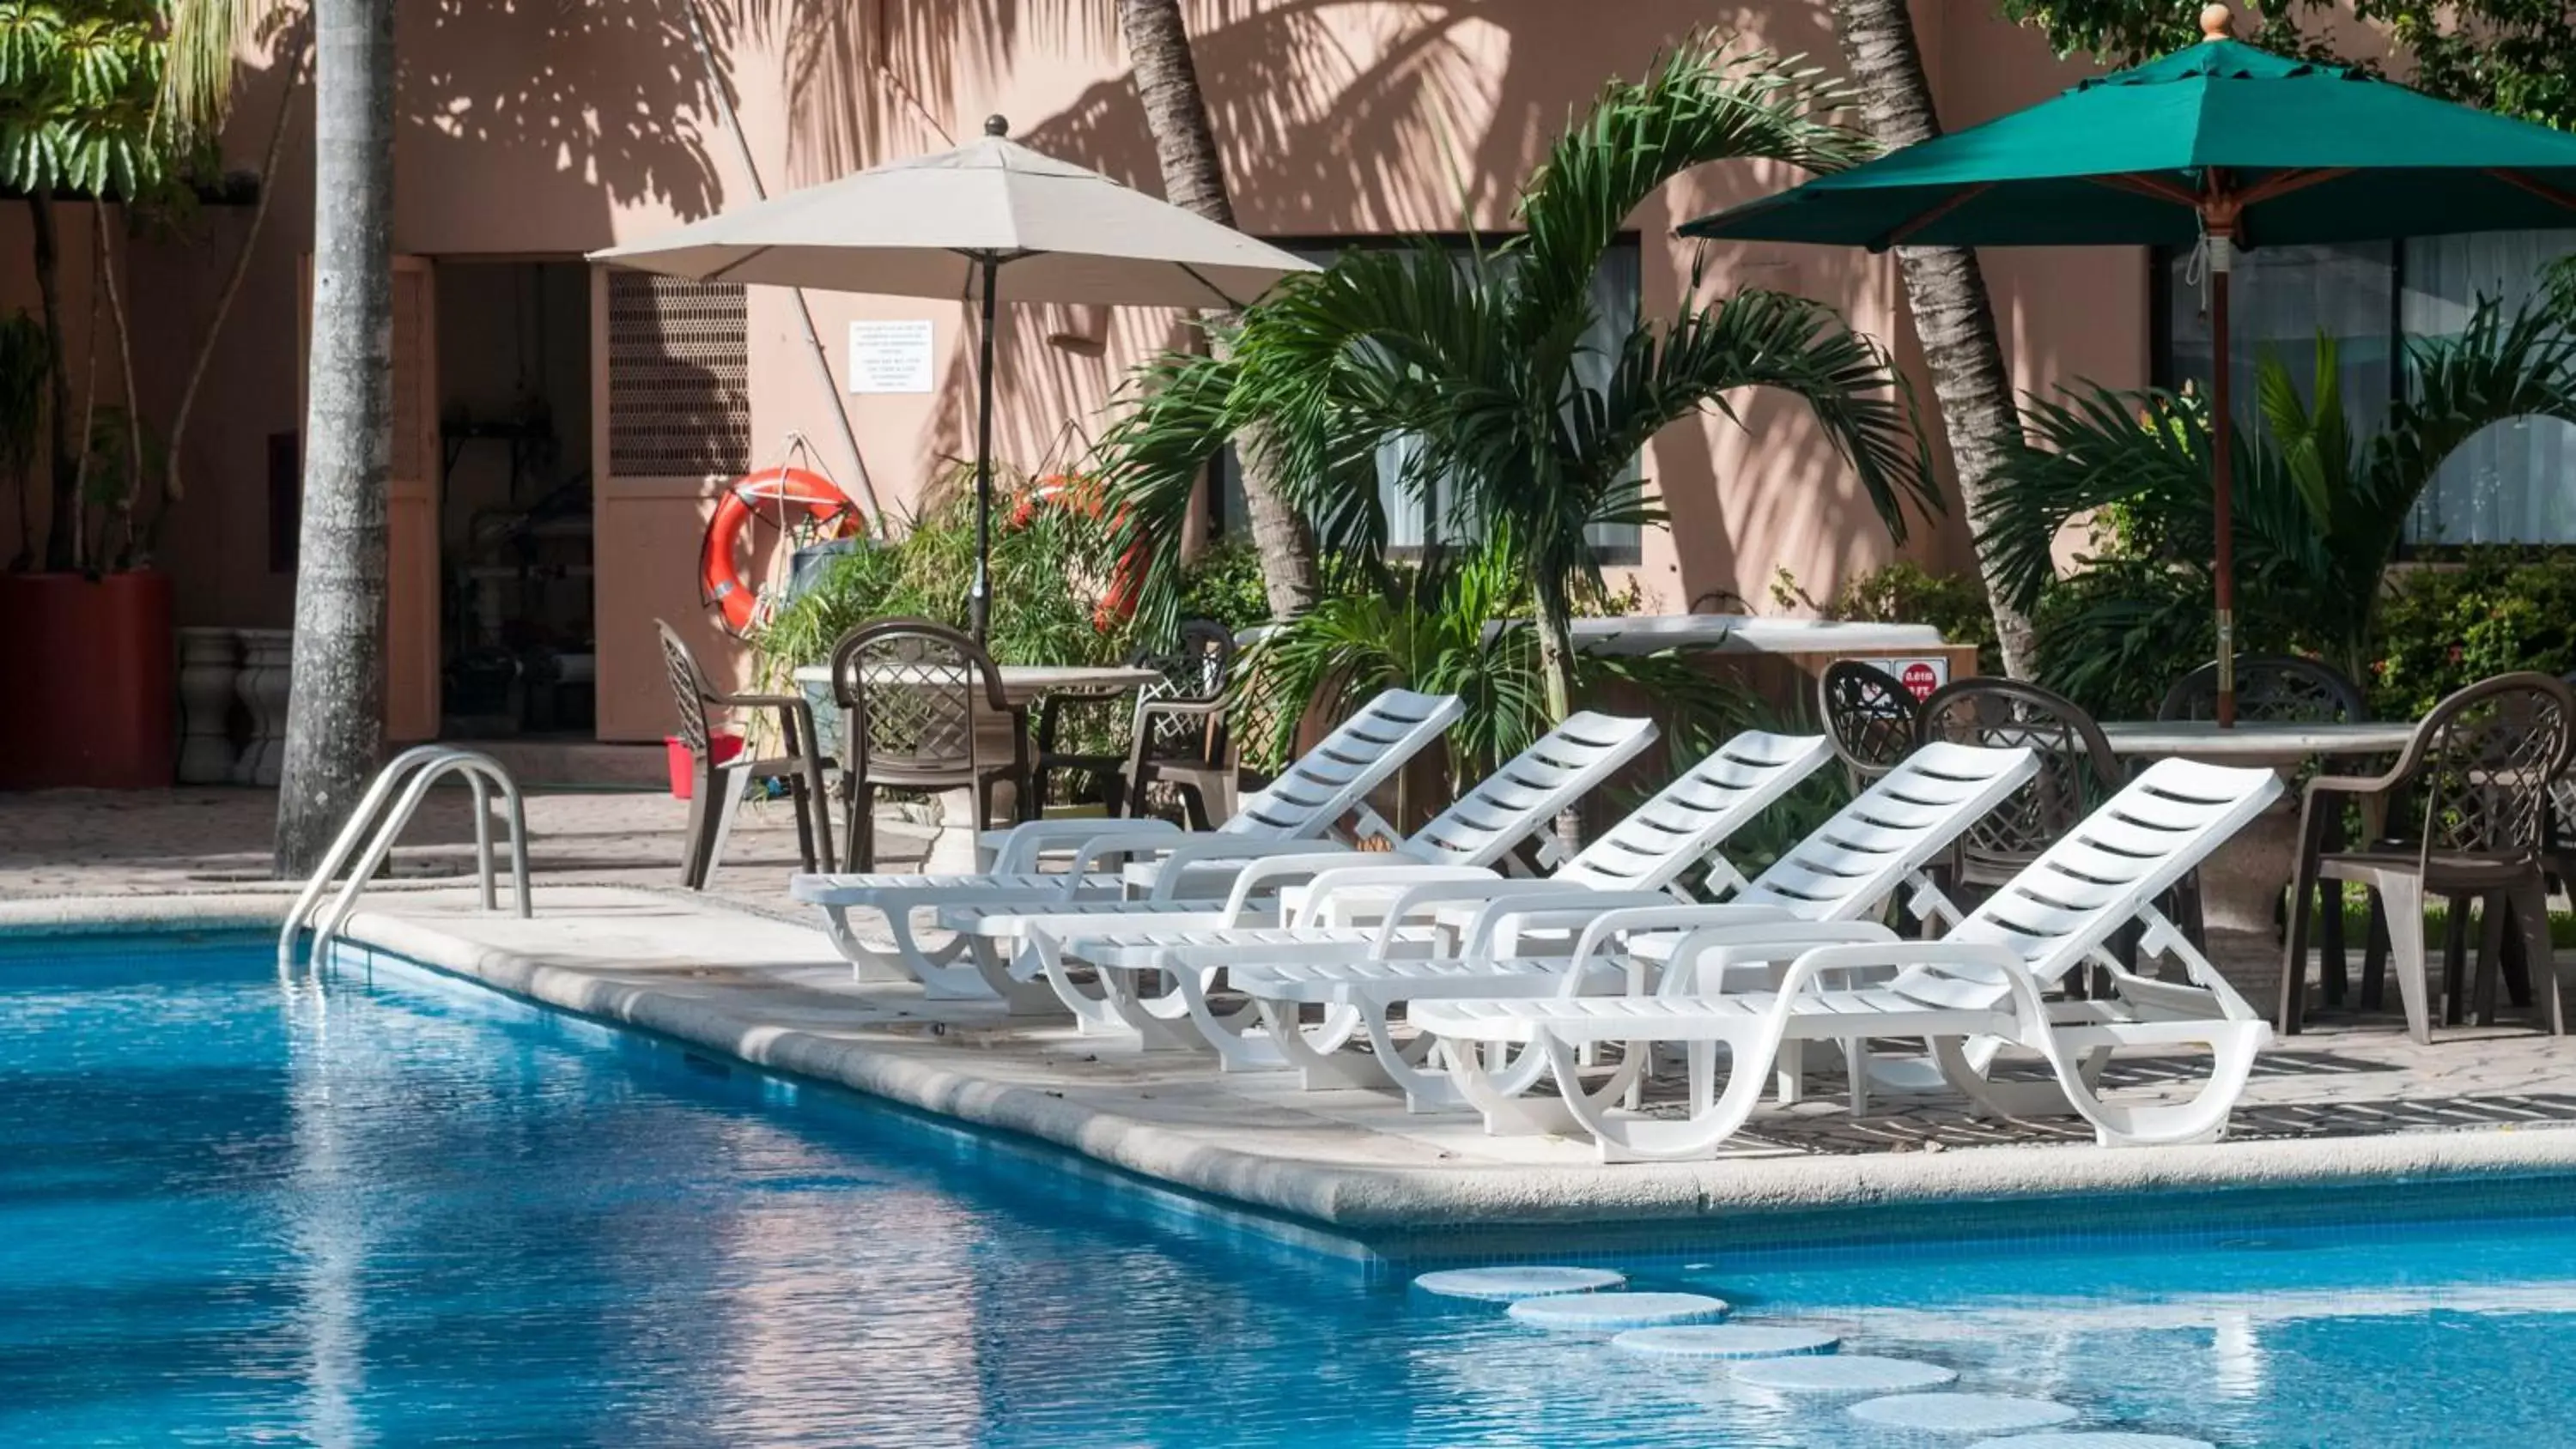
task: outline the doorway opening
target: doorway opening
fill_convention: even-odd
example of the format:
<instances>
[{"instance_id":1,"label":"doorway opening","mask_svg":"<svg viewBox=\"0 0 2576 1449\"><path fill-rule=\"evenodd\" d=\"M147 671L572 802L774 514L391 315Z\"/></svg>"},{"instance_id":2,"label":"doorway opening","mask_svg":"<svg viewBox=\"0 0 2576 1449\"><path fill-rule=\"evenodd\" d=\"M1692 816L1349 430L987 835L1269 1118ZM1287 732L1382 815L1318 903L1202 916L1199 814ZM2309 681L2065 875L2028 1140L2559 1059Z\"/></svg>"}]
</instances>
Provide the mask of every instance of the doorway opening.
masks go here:
<instances>
[{"instance_id":1,"label":"doorway opening","mask_svg":"<svg viewBox=\"0 0 2576 1449\"><path fill-rule=\"evenodd\" d=\"M587 264L578 260L479 261L440 259L436 294L439 442L437 498L441 592L443 738L593 737L596 717L596 633L593 536L591 285Z\"/></svg>"}]
</instances>

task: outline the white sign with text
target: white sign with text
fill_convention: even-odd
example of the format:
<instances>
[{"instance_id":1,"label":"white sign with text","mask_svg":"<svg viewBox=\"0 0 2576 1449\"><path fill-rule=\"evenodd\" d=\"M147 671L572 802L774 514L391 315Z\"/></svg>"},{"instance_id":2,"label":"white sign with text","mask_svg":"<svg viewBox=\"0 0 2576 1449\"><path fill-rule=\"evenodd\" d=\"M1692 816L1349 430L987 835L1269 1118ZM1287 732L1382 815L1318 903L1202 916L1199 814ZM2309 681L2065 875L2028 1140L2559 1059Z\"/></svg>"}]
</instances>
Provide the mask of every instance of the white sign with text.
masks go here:
<instances>
[{"instance_id":1,"label":"white sign with text","mask_svg":"<svg viewBox=\"0 0 2576 1449\"><path fill-rule=\"evenodd\" d=\"M931 320L862 320L849 323L849 392L860 395L926 394L933 391L935 330Z\"/></svg>"}]
</instances>

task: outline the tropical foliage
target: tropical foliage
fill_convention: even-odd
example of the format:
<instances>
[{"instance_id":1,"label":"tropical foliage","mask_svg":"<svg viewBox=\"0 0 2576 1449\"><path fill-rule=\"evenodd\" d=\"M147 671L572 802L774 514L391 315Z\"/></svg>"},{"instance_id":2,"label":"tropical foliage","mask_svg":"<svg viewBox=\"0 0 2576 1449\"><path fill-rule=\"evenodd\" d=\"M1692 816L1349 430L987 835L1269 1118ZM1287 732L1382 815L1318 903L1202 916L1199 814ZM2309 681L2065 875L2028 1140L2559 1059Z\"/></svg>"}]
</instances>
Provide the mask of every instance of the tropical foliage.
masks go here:
<instances>
[{"instance_id":1,"label":"tropical foliage","mask_svg":"<svg viewBox=\"0 0 2576 1449\"><path fill-rule=\"evenodd\" d=\"M1545 733L1554 717L1539 681L1537 636L1529 622L1531 573L1511 546L1489 544L1432 551L1418 563L1388 569L1373 587L1331 590L1311 609L1280 626L1249 653L1239 677L1246 698L1237 718L1270 722L1270 734L1244 741L1247 754L1274 762L1289 753L1296 727L1314 699L1367 694L1395 687L1460 696L1466 710L1444 738L1450 794L1466 789ZM1747 716L1744 694L1700 670L1676 651L1639 656L1577 656L1574 689L1610 704L1649 705L1665 729L1665 747L1676 767L1700 759Z\"/></svg>"},{"instance_id":2,"label":"tropical foliage","mask_svg":"<svg viewBox=\"0 0 2576 1449\"><path fill-rule=\"evenodd\" d=\"M2565 129L2576 128L2576 10L2552 0L2292 0L2263 7L2262 45L2285 52L2376 67L2374 57L2337 55L2333 40L2359 32L2382 38L2409 84L2430 94ZM2186 46L2199 38L2203 0L2002 0L2002 12L2014 21L2043 30L2061 55L2084 52L2116 65L2130 64Z\"/></svg>"},{"instance_id":3,"label":"tropical foliage","mask_svg":"<svg viewBox=\"0 0 2576 1449\"><path fill-rule=\"evenodd\" d=\"M1704 410L1734 417L1730 393L1760 386L1801 398L1892 530L1903 532L1906 506L1932 507L1925 451L1887 357L1817 302L1757 290L1634 324L1606 350L1585 343L1598 324L1592 278L1630 215L1674 175L1714 160L1761 157L1823 172L1870 155L1867 138L1824 117L1848 104L1844 89L1804 63L1694 41L1664 56L1643 81L1614 83L1556 144L1521 196L1519 234L1464 256L1431 244L1346 255L1323 273L1292 278L1244 314L1221 357L1166 355L1139 376L1134 411L1104 439L1099 458L1127 538L1152 548L1144 598L1149 613L1176 607L1179 531L1201 468L1230 439L1256 448L1281 494L1311 522L1326 554L1374 580L1348 610L1385 610L1383 625L1437 597L1460 615L1443 637L1480 634L1507 598L1535 615L1536 632L1522 645L1536 679L1503 702L1562 718L1577 682L1569 630L1579 597L1601 584L1590 531L1662 520L1634 461L1655 432ZM1395 488L1424 505L1435 540L1459 546L1459 557L1407 582L1391 577L1379 459L1396 456ZM1468 582L1480 570L1508 566L1524 587L1509 592Z\"/></svg>"},{"instance_id":4,"label":"tropical foliage","mask_svg":"<svg viewBox=\"0 0 2576 1449\"><path fill-rule=\"evenodd\" d=\"M64 190L134 197L158 185L173 170L174 153L157 119L167 48L160 6L149 0L67 0L67 4L0 0L0 179L20 191Z\"/></svg>"},{"instance_id":5,"label":"tropical foliage","mask_svg":"<svg viewBox=\"0 0 2576 1449\"><path fill-rule=\"evenodd\" d=\"M2260 447L2237 429L2233 469L2240 649L2315 651L2349 672L2362 673L2384 591L2381 582L2419 497L2449 455L2486 426L2531 415L2576 423L2576 342L2536 307L2509 314L2488 303L2457 337L2412 340L2405 357L2408 385L2378 432L2359 436L2342 405L2333 343L2317 342L2316 387L2305 397L2277 358L2260 362L2256 393L2268 440ZM2213 434L2198 399L2165 391L2119 392L2100 388L2031 405L2032 444L2007 467L2007 486L1978 522L2017 601L2039 607L2041 677L2096 708L2135 704L2125 693L2172 676L2172 661L2210 653ZM2060 529L2085 515L2095 517L2094 551L2084 571L2059 584L2053 551Z\"/></svg>"}]
</instances>

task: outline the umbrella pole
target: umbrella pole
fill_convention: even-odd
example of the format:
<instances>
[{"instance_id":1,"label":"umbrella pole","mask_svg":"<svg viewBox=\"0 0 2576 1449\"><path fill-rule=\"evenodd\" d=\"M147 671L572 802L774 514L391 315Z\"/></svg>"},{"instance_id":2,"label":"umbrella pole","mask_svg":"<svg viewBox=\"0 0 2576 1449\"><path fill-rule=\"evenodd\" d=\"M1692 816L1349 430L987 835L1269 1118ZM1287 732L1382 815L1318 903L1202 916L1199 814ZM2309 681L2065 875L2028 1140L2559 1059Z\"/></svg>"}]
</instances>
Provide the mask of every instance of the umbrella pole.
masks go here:
<instances>
[{"instance_id":1,"label":"umbrella pole","mask_svg":"<svg viewBox=\"0 0 2576 1449\"><path fill-rule=\"evenodd\" d=\"M2235 659L2235 582L2233 570L2233 422L2230 337L2230 276L2233 238L2221 232L2207 235L2211 326L2215 354L2212 395L2213 418L2214 558L2216 606L2216 724L2221 729L2232 728L2236 722Z\"/></svg>"},{"instance_id":2,"label":"umbrella pole","mask_svg":"<svg viewBox=\"0 0 2576 1449\"><path fill-rule=\"evenodd\" d=\"M991 447L994 383L997 259L988 254L980 258L982 285L977 448L975 569L968 602L970 633L980 647L988 640L990 596Z\"/></svg>"}]
</instances>

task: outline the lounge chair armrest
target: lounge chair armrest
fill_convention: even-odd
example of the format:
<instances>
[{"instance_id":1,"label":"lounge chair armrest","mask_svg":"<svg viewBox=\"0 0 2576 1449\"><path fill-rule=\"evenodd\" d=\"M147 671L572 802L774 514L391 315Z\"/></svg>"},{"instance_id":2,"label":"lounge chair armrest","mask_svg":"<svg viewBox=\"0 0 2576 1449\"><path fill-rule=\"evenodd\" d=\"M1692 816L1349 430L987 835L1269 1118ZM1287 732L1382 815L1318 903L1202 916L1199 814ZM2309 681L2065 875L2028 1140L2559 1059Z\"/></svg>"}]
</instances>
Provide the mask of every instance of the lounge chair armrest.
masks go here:
<instances>
[{"instance_id":1,"label":"lounge chair armrest","mask_svg":"<svg viewBox=\"0 0 2576 1449\"><path fill-rule=\"evenodd\" d=\"M1239 915L1255 894L1301 880L1309 882L1326 879L1378 855L1311 840L1285 843L1301 847L1297 852L1263 856L1249 861L1235 874L1225 903L1228 914ZM1156 895L1163 898L1182 888L1178 880L1188 867L1168 859L1155 883Z\"/></svg>"},{"instance_id":2,"label":"lounge chair armrest","mask_svg":"<svg viewBox=\"0 0 2576 1449\"><path fill-rule=\"evenodd\" d=\"M1528 932L1553 931L1578 933L1571 954L1577 967L1569 981L1582 977L1581 965L1595 956L1615 932L1598 928L1605 918L1671 909L1671 897L1659 891L1568 890L1499 898L1480 910L1468 929L1465 954L1470 958L1506 959L1522 954L1521 937Z\"/></svg>"},{"instance_id":3,"label":"lounge chair armrest","mask_svg":"<svg viewBox=\"0 0 2576 1449\"><path fill-rule=\"evenodd\" d=\"M982 831L977 838L979 860L993 873L1026 873L1036 870L1045 852L1075 850L1097 841L1114 850L1146 850L1186 835L1177 825L1161 819L1089 819L1034 820L1003 829Z\"/></svg>"},{"instance_id":4,"label":"lounge chair armrest","mask_svg":"<svg viewBox=\"0 0 2576 1449\"><path fill-rule=\"evenodd\" d=\"M1810 951L1828 947L1882 947L1900 940L1886 925L1871 921L1802 922L1779 914L1769 919L1750 919L1742 907L1702 907L1703 922L1682 935L1667 957L1659 993L1670 996L1723 995L1725 976L1730 969L1793 960Z\"/></svg>"},{"instance_id":5,"label":"lounge chair armrest","mask_svg":"<svg viewBox=\"0 0 2576 1449\"><path fill-rule=\"evenodd\" d=\"M1274 857L1311 856L1343 849L1321 839L1265 840L1197 835L1162 854L1150 896L1157 899L1173 898L1184 876L1194 867L1251 862Z\"/></svg>"},{"instance_id":6,"label":"lounge chair armrest","mask_svg":"<svg viewBox=\"0 0 2576 1449\"><path fill-rule=\"evenodd\" d=\"M1314 915L1324 883L1355 874L1396 876L1433 867L1399 856L1393 865L1388 864L1389 857L1383 852L1367 852L1325 841L1307 841L1302 853L1259 859L1246 864L1236 878L1239 888L1248 880L1253 888L1290 876L1303 877L1309 888L1307 914Z\"/></svg>"},{"instance_id":7,"label":"lounge chair armrest","mask_svg":"<svg viewBox=\"0 0 2576 1449\"><path fill-rule=\"evenodd\" d=\"M1564 891L1576 888L1542 879L1504 877L1489 867L1439 865L1397 857L1393 865L1385 852L1353 852L1354 865L1315 876L1309 887L1307 919L1319 923L1326 921L1341 897L1396 887L1399 891L1383 914L1386 920L1400 920L1436 906L1479 902L1506 895Z\"/></svg>"},{"instance_id":8,"label":"lounge chair armrest","mask_svg":"<svg viewBox=\"0 0 2576 1449\"><path fill-rule=\"evenodd\" d=\"M1798 955L1785 972L1778 988L1782 1004L1828 973L1862 970L1965 968L1996 973L2016 998L2023 998L2031 1019L2044 1025L2047 1019L2036 985L2020 957L2001 945L1984 943L1890 939L1885 941L1817 946Z\"/></svg>"}]
</instances>

